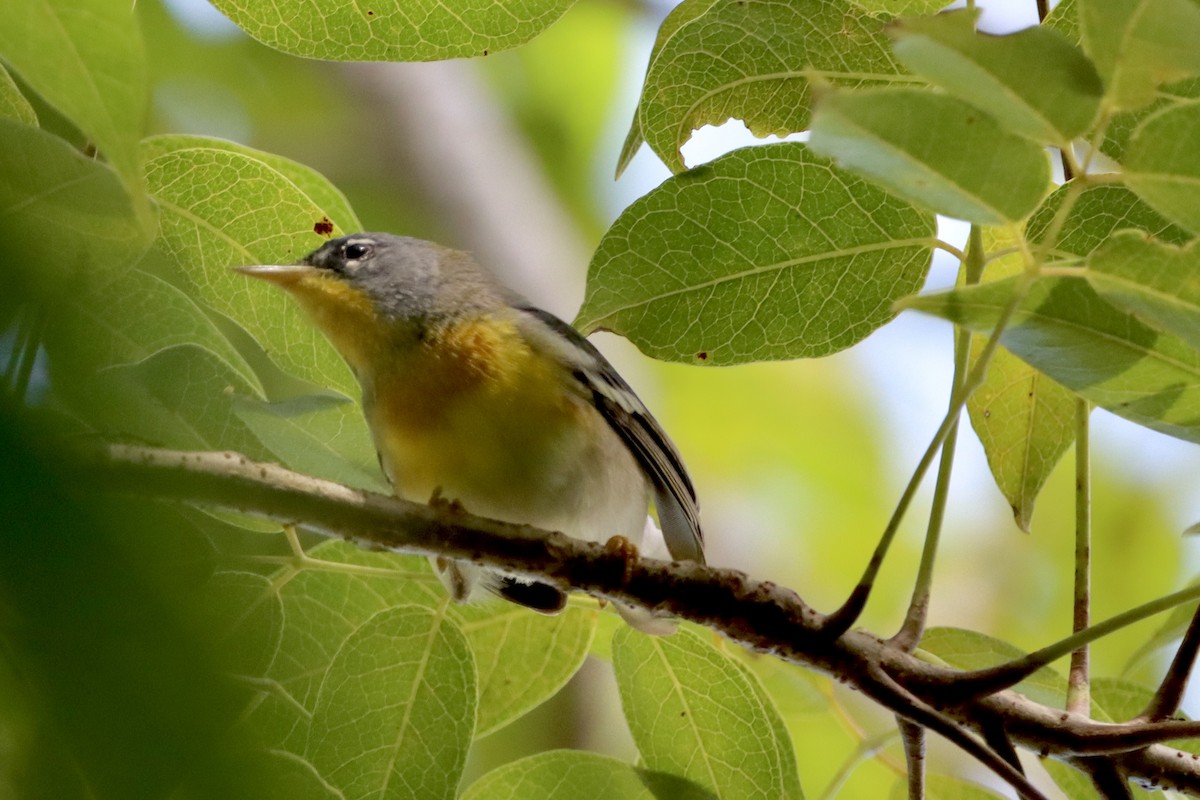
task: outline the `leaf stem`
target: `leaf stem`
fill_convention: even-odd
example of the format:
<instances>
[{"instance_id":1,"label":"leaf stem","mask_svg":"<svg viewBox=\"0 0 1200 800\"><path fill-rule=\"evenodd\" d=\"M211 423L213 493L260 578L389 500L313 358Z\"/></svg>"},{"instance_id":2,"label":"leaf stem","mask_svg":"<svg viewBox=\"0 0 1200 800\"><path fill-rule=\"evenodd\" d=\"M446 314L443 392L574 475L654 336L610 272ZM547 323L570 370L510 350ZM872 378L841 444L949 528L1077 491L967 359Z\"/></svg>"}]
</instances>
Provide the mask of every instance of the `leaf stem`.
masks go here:
<instances>
[{"instance_id":1,"label":"leaf stem","mask_svg":"<svg viewBox=\"0 0 1200 800\"><path fill-rule=\"evenodd\" d=\"M957 424L959 415L971 393L982 384L988 367L1003 334L1037 277L1036 271L1027 270L1016 284L1008 301L1001 311L995 327L969 374L952 398L947 412L910 478L859 582L841 607L827 617L821 631L829 637L839 636L852 626L862 611L888 551L897 533L902 520L933 460Z\"/></svg>"},{"instance_id":2,"label":"leaf stem","mask_svg":"<svg viewBox=\"0 0 1200 800\"><path fill-rule=\"evenodd\" d=\"M903 625L892 641L904 649L911 650L920 642L926 623L931 592L934 567L947 505L961 410L954 415L955 423L948 433L942 446L926 536L913 592ZM982 230L977 224L970 229L968 248L962 260L961 267L966 285L978 284L985 264ZM968 371L971 342L971 333L960 325L955 331L955 357L950 398L952 412L954 399L960 394Z\"/></svg>"}]
</instances>

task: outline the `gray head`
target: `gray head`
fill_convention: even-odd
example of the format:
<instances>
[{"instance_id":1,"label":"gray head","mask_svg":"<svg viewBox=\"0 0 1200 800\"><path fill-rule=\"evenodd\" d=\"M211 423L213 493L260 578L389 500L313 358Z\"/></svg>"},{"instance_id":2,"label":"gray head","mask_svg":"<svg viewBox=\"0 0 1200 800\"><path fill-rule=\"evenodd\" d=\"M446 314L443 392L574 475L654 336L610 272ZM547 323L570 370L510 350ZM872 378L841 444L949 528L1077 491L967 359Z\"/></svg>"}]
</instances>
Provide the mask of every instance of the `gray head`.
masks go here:
<instances>
[{"instance_id":1,"label":"gray head","mask_svg":"<svg viewBox=\"0 0 1200 800\"><path fill-rule=\"evenodd\" d=\"M469 254L447 248L431 242L386 233L362 232L331 240L301 260L301 264L313 267L366 293L379 310L390 316L412 319L436 319L449 315L491 310L507 304L513 295L479 267Z\"/></svg>"}]
</instances>

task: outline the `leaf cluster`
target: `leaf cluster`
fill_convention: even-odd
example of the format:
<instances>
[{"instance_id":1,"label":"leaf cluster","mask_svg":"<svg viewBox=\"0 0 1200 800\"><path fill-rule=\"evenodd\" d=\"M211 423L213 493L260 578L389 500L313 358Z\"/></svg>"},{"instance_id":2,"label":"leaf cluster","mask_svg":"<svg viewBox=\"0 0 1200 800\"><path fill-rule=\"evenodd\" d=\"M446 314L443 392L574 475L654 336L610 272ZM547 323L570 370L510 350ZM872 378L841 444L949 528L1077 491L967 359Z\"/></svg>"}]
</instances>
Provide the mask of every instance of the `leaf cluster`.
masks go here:
<instances>
[{"instance_id":1,"label":"leaf cluster","mask_svg":"<svg viewBox=\"0 0 1200 800\"><path fill-rule=\"evenodd\" d=\"M708 366L825 356L847 349L910 308L953 321L963 332L950 412L912 486L967 409L998 484L1025 529L1048 474L1076 438L1085 401L1169 436L1200 443L1200 127L1200 6L1191 0L1064 0L1042 25L1001 37L978 32L975 9L930 15L939 5L842 0L683 0L661 24L619 168L645 143L676 174L621 213L595 250L578 327L620 333L654 358ZM120 737L62 735L77 707L116 717L99 694L63 691L65 660L117 657L88 647L86 626L64 627L70 647L57 652L29 630L71 618L15 570L3 569L7 694L35 696L11 716L20 755L2 779L17 792L40 788L66 762L58 796L233 796L207 779L235 762L271 793L291 797L458 797L474 742L523 716L566 686L590 652L610 657L639 765L576 751L549 751L486 772L463 790L464 797L803 797L800 771L778 698L766 668L687 626L671 638L597 634L607 616L582 600L555 619L501 605L451 606L422 559L367 552L234 512L148 506L177 546L163 560L202 564L188 581L123 588L132 604L173 610L116 624L110 606L97 606L96 632L131 631L129 661L201 687L175 708L202 721L204 778L185 767L197 741L174 731L147 773L102 767L131 759ZM347 366L283 297L230 272L236 264L292 262L326 238L362 227L347 197L313 169L231 141L184 134L144 136L149 70L135 12L121 0L26 0L8 9L0 33L0 238L10 286L0 296L0 329L11 331L5 393L29 404L34 367L45 370L39 412L62 432L189 450L229 450L363 489L383 489ZM314 3L219 0L215 4L253 38L292 55L325 60L430 60L485 55L529 41L569 9L564 0ZM934 628L906 645L965 674L1022 659L1019 651L980 633ZM759 135L809 132L808 140L751 147L686 170L679 150L697 128L735 117ZM47 487L71 484L20 430L35 424L11 402L5 507L22 505L18 475L33 468ZM1125 783L1132 762L1065 756L1050 775L1071 798ZM1095 720L1127 721L1168 694L1101 679L1091 685ZM81 497L48 523L80 547L90 530L109 542L116 526L102 499ZM1050 709L1062 706L1067 682L1044 658L1004 683ZM911 496L905 497L862 584L824 634L835 640L854 622ZM901 717L946 734L955 705L926 690ZM951 291L920 295L936 248L960 257L963 280ZM973 753L1028 795L1002 732ZM974 226L967 252L938 238L938 215ZM921 790L928 797L990 795L940 777ZM1178 612L1147 648L1178 639L1190 615ZM87 549L44 556L54 569L86 562ZM30 546L41 526L24 516L12 541ZM919 630L930 586L918 584L910 619ZM187 643L156 647L148 631L169 627ZM156 696L116 682L131 697L181 697L174 682ZM109 584L88 572L84 596Z\"/></svg>"}]
</instances>

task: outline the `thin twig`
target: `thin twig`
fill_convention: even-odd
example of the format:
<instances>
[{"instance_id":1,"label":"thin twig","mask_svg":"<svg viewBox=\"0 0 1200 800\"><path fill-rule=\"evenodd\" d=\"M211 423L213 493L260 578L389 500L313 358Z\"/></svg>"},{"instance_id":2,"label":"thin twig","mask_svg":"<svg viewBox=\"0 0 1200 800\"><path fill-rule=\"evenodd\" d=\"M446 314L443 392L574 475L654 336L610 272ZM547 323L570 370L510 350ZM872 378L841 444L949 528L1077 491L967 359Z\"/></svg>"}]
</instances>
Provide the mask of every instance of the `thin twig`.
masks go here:
<instances>
[{"instance_id":1,"label":"thin twig","mask_svg":"<svg viewBox=\"0 0 1200 800\"><path fill-rule=\"evenodd\" d=\"M1198 606L1167 672L1150 702L1138 718L1152 722L1167 719L1175 715L1178 711L1200 648L1200 606Z\"/></svg>"},{"instance_id":2,"label":"thin twig","mask_svg":"<svg viewBox=\"0 0 1200 800\"><path fill-rule=\"evenodd\" d=\"M1073 606L1073 632L1077 633L1090 627L1091 552L1091 492L1089 415L1091 410L1089 401L1077 397L1075 407L1076 416L1075 485L1075 540ZM1090 713L1090 688L1089 645L1085 643L1072 652L1069 671L1066 707L1069 711L1086 715Z\"/></svg>"},{"instance_id":3,"label":"thin twig","mask_svg":"<svg viewBox=\"0 0 1200 800\"><path fill-rule=\"evenodd\" d=\"M948 498L959 426L958 417L943 443L925 540L912 595L902 627L891 641L899 647L910 650L919 644L924 632L932 589L933 573ZM981 278L985 262L982 232L979 226L972 225L968 247L961 264L965 285L976 285ZM961 325L955 331L955 357L950 396L952 404L961 393L968 369L971 340L971 333Z\"/></svg>"},{"instance_id":4,"label":"thin twig","mask_svg":"<svg viewBox=\"0 0 1200 800\"><path fill-rule=\"evenodd\" d=\"M907 769L908 800L925 800L926 737L924 728L902 717L897 717L897 723L904 747Z\"/></svg>"}]
</instances>

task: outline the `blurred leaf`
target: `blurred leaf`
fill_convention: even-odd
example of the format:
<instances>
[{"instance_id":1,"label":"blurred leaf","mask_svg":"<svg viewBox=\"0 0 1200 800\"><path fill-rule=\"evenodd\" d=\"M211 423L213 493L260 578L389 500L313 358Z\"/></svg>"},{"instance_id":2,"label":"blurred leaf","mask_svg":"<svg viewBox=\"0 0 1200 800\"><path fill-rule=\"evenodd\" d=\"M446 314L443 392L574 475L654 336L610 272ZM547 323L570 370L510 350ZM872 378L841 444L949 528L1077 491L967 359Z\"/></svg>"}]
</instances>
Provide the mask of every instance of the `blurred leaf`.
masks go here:
<instances>
[{"instance_id":1,"label":"blurred leaf","mask_svg":"<svg viewBox=\"0 0 1200 800\"><path fill-rule=\"evenodd\" d=\"M978 784L945 775L929 774L925 780L925 791L922 800L992 800L1008 797L1004 794L993 792ZM907 780L901 779L894 784L889 800L909 800L909 789Z\"/></svg>"},{"instance_id":2,"label":"blurred leaf","mask_svg":"<svg viewBox=\"0 0 1200 800\"><path fill-rule=\"evenodd\" d=\"M617 631L613 643L614 665L625 716L644 763L651 769L688 778L726 799L758 797L802 798L792 742L773 704L745 667L718 650L699 635L683 628L671 636L649 637L626 627Z\"/></svg>"},{"instance_id":3,"label":"blurred leaf","mask_svg":"<svg viewBox=\"0 0 1200 800\"><path fill-rule=\"evenodd\" d=\"M255 800L346 800L347 796L324 780L310 761L291 753L277 750L266 751L250 750L239 754L252 770L258 773L259 780L253 787Z\"/></svg>"},{"instance_id":4,"label":"blurred leaf","mask_svg":"<svg viewBox=\"0 0 1200 800\"><path fill-rule=\"evenodd\" d=\"M1059 761L1049 758L1041 758L1040 763L1069 800L1095 800L1096 796L1095 786L1091 779L1080 771Z\"/></svg>"},{"instance_id":5,"label":"blurred leaf","mask_svg":"<svg viewBox=\"0 0 1200 800\"><path fill-rule=\"evenodd\" d=\"M1100 676L1092 679L1090 689L1092 704L1103 712L1092 715L1099 719L1106 719L1115 722L1125 722L1133 719L1143 712L1153 697L1153 690L1124 679Z\"/></svg>"},{"instance_id":6,"label":"blurred leaf","mask_svg":"<svg viewBox=\"0 0 1200 800\"><path fill-rule=\"evenodd\" d=\"M685 169L679 149L695 130L706 124L720 125L731 118L741 119L755 136L784 135L809 128L810 81L814 75L842 86L858 86L902 81L880 21L846 0L795 0L785 3L762 0L683 0L664 21L651 57L634 124L621 156L618 175L629 162L643 139L674 173Z\"/></svg>"},{"instance_id":7,"label":"blurred leaf","mask_svg":"<svg viewBox=\"0 0 1200 800\"><path fill-rule=\"evenodd\" d=\"M918 652L923 658L964 671L984 669L1023 657L1027 654L1011 644L975 631L946 627L936 627L928 630L922 640ZM1042 667L1012 688L1035 702L1054 707L1061 707L1066 697L1066 680L1049 667Z\"/></svg>"},{"instance_id":8,"label":"blurred leaf","mask_svg":"<svg viewBox=\"0 0 1200 800\"><path fill-rule=\"evenodd\" d=\"M543 800L715 800L715 795L691 782L673 775L637 768L608 757L581 751L561 750L542 753L507 764L483 776L462 795L462 800L523 800L528 797Z\"/></svg>"},{"instance_id":9,"label":"blurred leaf","mask_svg":"<svg viewBox=\"0 0 1200 800\"><path fill-rule=\"evenodd\" d=\"M1061 34L1037 25L1003 37L974 32L979 9L947 12L936 16L897 21L890 26L896 56L911 70L960 99L995 117L1006 129L1042 143L1065 144L1089 128L1098 111L1103 86L1091 62Z\"/></svg>"},{"instance_id":10,"label":"blurred leaf","mask_svg":"<svg viewBox=\"0 0 1200 800\"><path fill-rule=\"evenodd\" d=\"M1123 671L1128 673L1142 661L1154 654L1161 648L1181 638L1197 612L1197 606L1195 602L1180 604L1172 609L1160 626L1148 639L1129 655ZM1191 586L1197 582L1193 578Z\"/></svg>"},{"instance_id":11,"label":"blurred leaf","mask_svg":"<svg viewBox=\"0 0 1200 800\"><path fill-rule=\"evenodd\" d=\"M1180 79L1200 70L1200 50L1195 45L1200 39L1200 8L1191 0L1080 0L1078 11L1083 47L1094 62L1106 85L1108 103L1118 109L1136 108L1153 100L1155 90L1160 84Z\"/></svg>"},{"instance_id":12,"label":"blurred leaf","mask_svg":"<svg viewBox=\"0 0 1200 800\"><path fill-rule=\"evenodd\" d=\"M1007 351L1001 349L995 352L982 383L968 399L967 406L972 425L983 447L990 469L998 487L1012 509L1015 522L1022 531L1029 532L1038 495L1060 459L1074 441L1076 396ZM1021 273L1024 267L1021 254L1017 252L987 264L984 277L987 282ZM984 231L985 248L990 252L1015 245L1020 234L1011 228L989 228ZM969 366L974 367L987 340L985 335L971 334Z\"/></svg>"},{"instance_id":13,"label":"blurred leaf","mask_svg":"<svg viewBox=\"0 0 1200 800\"><path fill-rule=\"evenodd\" d=\"M610 220L610 212L602 207L604 194L596 189L595 170L598 153L608 161L614 101L625 98L628 53L626 34L639 10L631 6L596 0L578 3L545 33L528 44L487 60L484 74L495 82L525 136L537 151L541 165L558 190L558 197L569 206L587 241L592 244Z\"/></svg>"},{"instance_id":14,"label":"blurred leaf","mask_svg":"<svg viewBox=\"0 0 1200 800\"><path fill-rule=\"evenodd\" d=\"M334 217L290 178L293 168L286 174L259 157L222 143L210 144L195 137L155 137L147 142L147 181L161 211L161 240L164 251L176 261L177 271L168 277L218 311L239 322L262 343L266 344L284 369L349 396L357 395L356 383L342 359L283 292L231 271L233 265L293 263L324 242L324 237L314 233L314 226ZM335 204L339 196L330 186L317 194ZM303 172L306 180L316 174Z\"/></svg>"},{"instance_id":15,"label":"blurred leaf","mask_svg":"<svg viewBox=\"0 0 1200 800\"><path fill-rule=\"evenodd\" d=\"M96 403L93 411L98 422L105 423L110 432L168 447L208 450L233 450L253 458L269 457L262 444L234 413L232 401L236 394L251 394L254 390L220 357L198 345L184 344L164 348L138 363L110 368L100 375L106 390L116 392L123 385L129 391L122 404ZM86 388L76 404L82 405L88 402Z\"/></svg>"},{"instance_id":16,"label":"blurred leaf","mask_svg":"<svg viewBox=\"0 0 1200 800\"><path fill-rule=\"evenodd\" d=\"M8 117L29 125L36 127L38 123L37 114L32 106L19 89L9 73L0 62L0 117Z\"/></svg>"},{"instance_id":17,"label":"blurred leaf","mask_svg":"<svg viewBox=\"0 0 1200 800\"><path fill-rule=\"evenodd\" d=\"M1200 354L1170 334L1161 334L1104 301L1083 278L1057 277L1036 280L1001 338L1001 344L1038 369L1090 401L1136 423L1185 440L1200 441ZM980 332L991 331L1021 278L902 300L902 306L931 313Z\"/></svg>"},{"instance_id":18,"label":"blurred leaf","mask_svg":"<svg viewBox=\"0 0 1200 800\"><path fill-rule=\"evenodd\" d=\"M523 44L552 24L571 6L574 0L523 0L506 3L499 0L408 0L372 0L369 4L349 3L319 6L300 0L214 0L214 5L255 39L273 48L301 57L345 61L429 61L486 55Z\"/></svg>"},{"instance_id":19,"label":"blurred leaf","mask_svg":"<svg viewBox=\"0 0 1200 800\"><path fill-rule=\"evenodd\" d=\"M1152 116L1142 123L1130 142L1125 161L1125 180L1128 186L1159 212L1195 233L1200 232L1200 101L1172 106ZM1196 6L1196 13L1200 16L1200 6Z\"/></svg>"},{"instance_id":20,"label":"blurred leaf","mask_svg":"<svg viewBox=\"0 0 1200 800\"><path fill-rule=\"evenodd\" d=\"M119 175L142 222L149 229L151 219L145 196L138 146L147 106L148 86L142 42L131 4L109 0L24 0L6 5L4 23L0 28L0 55L32 89L65 115L95 143Z\"/></svg>"},{"instance_id":21,"label":"blurred leaf","mask_svg":"<svg viewBox=\"0 0 1200 800\"><path fill-rule=\"evenodd\" d=\"M377 465L374 448L356 407L344 399L319 396L308 396L270 404L250 395L233 397L233 412L275 456L292 469L311 475L390 495L390 490Z\"/></svg>"},{"instance_id":22,"label":"blurred leaf","mask_svg":"<svg viewBox=\"0 0 1200 800\"><path fill-rule=\"evenodd\" d=\"M16 797L41 797L72 784L97 800L166 796L186 784L200 796L232 798L250 797L238 783L229 781L223 754L226 732L245 703L245 694L216 672L217 657L210 632L197 624L183 591L192 589L149 573L147 568L163 563L164 551L145 564L131 544L158 536L164 546L181 545L179 555L187 557L188 540L160 527L157 513L147 522L135 513L109 514L109 503L81 488L77 474L59 472L71 462L70 454L53 449L57 428L0 400L0 511L4 518L4 558L0 558L0 607L4 608L3 661L18 682L15 691L31 702L33 739L6 738L3 778L20 780ZM1 722L7 737L17 733L7 706ZM59 768L51 784L24 784L47 776L44 767Z\"/></svg>"},{"instance_id":23,"label":"blurred leaf","mask_svg":"<svg viewBox=\"0 0 1200 800\"><path fill-rule=\"evenodd\" d=\"M589 270L588 290L576 324L585 330L609 329L631 339L640 349L656 358L713 365L825 355L849 347L893 318L892 302L924 284L935 228L933 217L814 156L801 142L741 149L669 180L626 209L601 242Z\"/></svg>"},{"instance_id":24,"label":"blurred leaf","mask_svg":"<svg viewBox=\"0 0 1200 800\"><path fill-rule=\"evenodd\" d=\"M845 168L859 173L891 191L941 214L980 224L995 225L1019 221L1035 209L1048 187L1050 172L1046 154L1037 144L1005 131L993 119L953 97L916 89L884 89L853 92L837 91L820 100L815 114L810 145L814 151L832 158Z\"/></svg>"},{"instance_id":25,"label":"blurred leaf","mask_svg":"<svg viewBox=\"0 0 1200 800\"><path fill-rule=\"evenodd\" d=\"M452 605L424 558L367 552L341 542L326 542L308 552L311 557L346 566L343 572L314 568L302 570L279 590L287 617L279 653L268 675L300 706L312 710L318 682L332 660L335 648L373 613L403 605L418 605L450 619L466 635L477 665L479 689L477 736L492 731L519 717L557 692L577 671L587 653L598 613L572 607L556 617L546 617L501 601L467 605ZM259 711L258 726L272 731L270 740L294 750L302 746L305 727L285 705L271 701Z\"/></svg>"},{"instance_id":26,"label":"blurred leaf","mask_svg":"<svg viewBox=\"0 0 1200 800\"><path fill-rule=\"evenodd\" d=\"M1105 299L1150 325L1178 336L1194 348L1200 349L1200 250L1192 244L1182 248L1161 244L1136 231L1124 231L1115 235L1089 257L1086 278Z\"/></svg>"},{"instance_id":27,"label":"blurred leaf","mask_svg":"<svg viewBox=\"0 0 1200 800\"><path fill-rule=\"evenodd\" d=\"M456 625L444 616L418 606L401 606L378 612L359 625L341 645L325 673L315 703L305 755L327 782L338 787L346 798L406 798L432 800L455 798L475 726L476 680L474 664L468 644Z\"/></svg>"},{"instance_id":28,"label":"blurred leaf","mask_svg":"<svg viewBox=\"0 0 1200 800\"><path fill-rule=\"evenodd\" d=\"M226 571L215 573L204 587L199 605L209 626L222 634L222 655L226 656L224 668L235 675L246 676L262 676L275 655L280 642L283 623L283 606L266 577L254 573Z\"/></svg>"},{"instance_id":29,"label":"blurred leaf","mask_svg":"<svg viewBox=\"0 0 1200 800\"><path fill-rule=\"evenodd\" d=\"M88 370L140 361L163 349L176 345L192 344L205 348L231 368L252 391L261 391L261 387L252 369L197 305L182 291L151 273L136 268L107 275L93 273L82 291L67 293L61 304L52 307L53 318L48 326L47 348L56 354L70 353L72 370Z\"/></svg>"},{"instance_id":30,"label":"blurred leaf","mask_svg":"<svg viewBox=\"0 0 1200 800\"><path fill-rule=\"evenodd\" d=\"M38 294L77 290L93 270L128 266L150 242L137 220L129 197L116 174L108 166L83 155L61 139L12 119L0 117L0 231L11 253L45 252L45 242L54 242L52 257L39 259L38 269L14 270L8 273L18 283L27 282L31 291Z\"/></svg>"}]
</instances>

